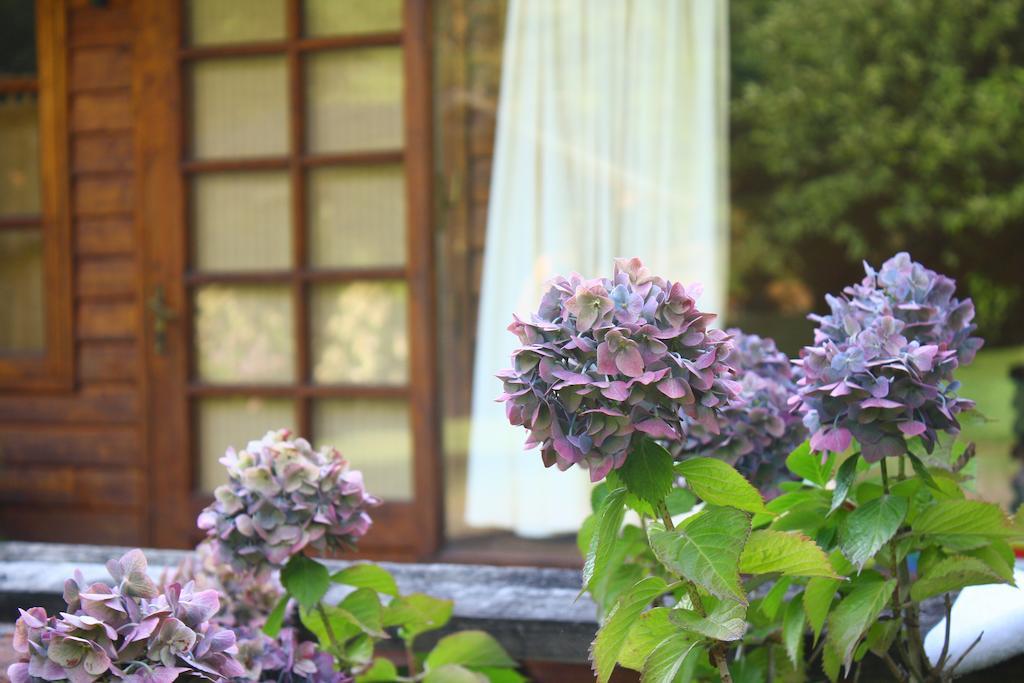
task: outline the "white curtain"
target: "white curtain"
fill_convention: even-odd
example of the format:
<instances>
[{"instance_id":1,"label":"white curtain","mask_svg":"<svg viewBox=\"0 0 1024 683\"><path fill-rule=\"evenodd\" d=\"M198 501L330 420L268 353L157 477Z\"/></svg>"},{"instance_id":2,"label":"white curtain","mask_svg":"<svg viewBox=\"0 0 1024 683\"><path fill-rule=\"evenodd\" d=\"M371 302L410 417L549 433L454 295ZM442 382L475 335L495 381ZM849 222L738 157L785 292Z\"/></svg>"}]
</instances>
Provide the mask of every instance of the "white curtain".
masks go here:
<instances>
[{"instance_id":1,"label":"white curtain","mask_svg":"<svg viewBox=\"0 0 1024 683\"><path fill-rule=\"evenodd\" d=\"M514 312L526 317L536 308L548 277L575 271L589 277L611 274L614 256L639 256L658 274L687 283L702 281L705 292L697 302L704 310L721 311L725 302L727 243L727 6L725 0L509 0L474 372L466 518L470 526L508 528L524 536L539 537L574 531L589 511L589 480L585 471L545 471L538 452L523 452L525 430L507 425L502 404L493 402L502 387L493 374L507 365L516 340L506 329Z\"/></svg>"}]
</instances>

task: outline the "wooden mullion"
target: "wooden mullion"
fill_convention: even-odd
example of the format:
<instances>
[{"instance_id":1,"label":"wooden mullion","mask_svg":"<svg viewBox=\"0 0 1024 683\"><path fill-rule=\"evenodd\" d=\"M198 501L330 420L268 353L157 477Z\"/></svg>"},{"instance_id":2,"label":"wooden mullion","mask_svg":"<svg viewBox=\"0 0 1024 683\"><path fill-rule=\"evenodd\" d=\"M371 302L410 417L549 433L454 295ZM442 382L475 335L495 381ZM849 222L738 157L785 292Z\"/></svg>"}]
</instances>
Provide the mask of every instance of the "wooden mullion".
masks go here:
<instances>
[{"instance_id":1,"label":"wooden mullion","mask_svg":"<svg viewBox=\"0 0 1024 683\"><path fill-rule=\"evenodd\" d=\"M290 49L290 43L279 41L258 42L234 44L199 46L189 46L181 48L178 56L183 60L188 61L245 56L257 56L283 54Z\"/></svg>"},{"instance_id":2,"label":"wooden mullion","mask_svg":"<svg viewBox=\"0 0 1024 683\"><path fill-rule=\"evenodd\" d=\"M185 284L191 286L209 284L279 284L298 283L305 286L309 283L398 280L406 280L407 269L402 266L383 267L339 269L285 270L277 271L239 271L235 272L215 271L187 271L184 275Z\"/></svg>"},{"instance_id":3,"label":"wooden mullion","mask_svg":"<svg viewBox=\"0 0 1024 683\"><path fill-rule=\"evenodd\" d=\"M24 93L34 93L39 91L39 83L37 78L9 78L7 79L0 79L0 95Z\"/></svg>"},{"instance_id":4,"label":"wooden mullion","mask_svg":"<svg viewBox=\"0 0 1024 683\"><path fill-rule=\"evenodd\" d=\"M314 38L304 38L297 41L296 48L300 51L304 52L328 50L355 49L359 48L385 46L397 46L402 44L403 37L401 32L384 32L380 33L318 37Z\"/></svg>"},{"instance_id":5,"label":"wooden mullion","mask_svg":"<svg viewBox=\"0 0 1024 683\"><path fill-rule=\"evenodd\" d=\"M307 167L316 167L342 165L365 165L394 164L401 163L405 157L404 150L386 150L384 151L369 151L325 154L312 154L304 155L301 160L303 165Z\"/></svg>"},{"instance_id":6,"label":"wooden mullion","mask_svg":"<svg viewBox=\"0 0 1024 683\"><path fill-rule=\"evenodd\" d=\"M291 162L288 157L257 157L254 158L187 160L181 164L182 171L189 174L240 171L280 170L290 169Z\"/></svg>"},{"instance_id":7,"label":"wooden mullion","mask_svg":"<svg viewBox=\"0 0 1024 683\"><path fill-rule=\"evenodd\" d=\"M288 39L284 41L265 41L224 45L192 46L183 47L179 54L180 58L187 61L230 57L284 54L292 51L305 52L350 49L384 46L397 46L402 44L403 38L401 32L385 32L381 33L303 38L289 34ZM288 11L288 23L295 22L292 13L292 2L289 0Z\"/></svg>"},{"instance_id":8,"label":"wooden mullion","mask_svg":"<svg viewBox=\"0 0 1024 683\"><path fill-rule=\"evenodd\" d=\"M37 229L43 227L43 219L41 215L10 215L6 216L0 216L0 230L8 230Z\"/></svg>"},{"instance_id":9,"label":"wooden mullion","mask_svg":"<svg viewBox=\"0 0 1024 683\"><path fill-rule=\"evenodd\" d=\"M187 389L189 396L206 397L255 396L278 397L296 397L300 399L325 398L397 399L408 398L411 389L406 385L338 385L301 383L297 385L293 384L208 384L200 382L191 382Z\"/></svg>"}]
</instances>

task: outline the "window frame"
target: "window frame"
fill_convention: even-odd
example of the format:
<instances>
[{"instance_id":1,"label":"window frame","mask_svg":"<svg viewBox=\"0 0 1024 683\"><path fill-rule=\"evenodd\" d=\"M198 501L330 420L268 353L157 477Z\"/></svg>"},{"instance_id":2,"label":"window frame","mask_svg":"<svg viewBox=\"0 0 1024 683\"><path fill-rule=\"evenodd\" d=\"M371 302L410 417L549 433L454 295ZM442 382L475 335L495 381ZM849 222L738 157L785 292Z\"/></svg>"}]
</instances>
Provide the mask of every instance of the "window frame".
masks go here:
<instances>
[{"instance_id":1,"label":"window frame","mask_svg":"<svg viewBox=\"0 0 1024 683\"><path fill-rule=\"evenodd\" d=\"M65 0L35 0L37 75L36 79L11 79L0 83L0 93L34 91L38 93L39 129L40 213L38 217L0 217L0 230L22 229L36 225L43 238L45 321L45 350L40 354L0 353L0 391L44 391L67 390L73 388L73 309L71 295L72 270L71 253L69 160L68 147L67 29Z\"/></svg>"}]
</instances>

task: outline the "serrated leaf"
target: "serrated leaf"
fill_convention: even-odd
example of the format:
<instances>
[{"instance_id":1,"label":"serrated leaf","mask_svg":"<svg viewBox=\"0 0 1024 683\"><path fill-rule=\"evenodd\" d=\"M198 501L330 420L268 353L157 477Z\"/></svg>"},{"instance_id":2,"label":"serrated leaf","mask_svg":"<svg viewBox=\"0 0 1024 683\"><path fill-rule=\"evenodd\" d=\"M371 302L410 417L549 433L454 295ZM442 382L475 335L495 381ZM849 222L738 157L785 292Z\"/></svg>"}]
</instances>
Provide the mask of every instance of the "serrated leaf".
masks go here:
<instances>
[{"instance_id":1,"label":"serrated leaf","mask_svg":"<svg viewBox=\"0 0 1024 683\"><path fill-rule=\"evenodd\" d=\"M885 655L890 649L899 631L900 625L900 621L893 619L882 620L877 621L869 627L865 642L866 647L872 652L880 657Z\"/></svg>"},{"instance_id":2,"label":"serrated leaf","mask_svg":"<svg viewBox=\"0 0 1024 683\"><path fill-rule=\"evenodd\" d=\"M935 563L926 574L912 584L910 593L913 600L919 602L927 598L956 590L967 586L1005 583L1004 579L983 561L977 558L963 555L954 555Z\"/></svg>"},{"instance_id":3,"label":"serrated leaf","mask_svg":"<svg viewBox=\"0 0 1024 683\"><path fill-rule=\"evenodd\" d=\"M629 491L653 506L661 504L672 487L674 478L672 456L667 450L652 440L645 437L627 457L622 467L617 470L618 475Z\"/></svg>"},{"instance_id":4,"label":"serrated leaf","mask_svg":"<svg viewBox=\"0 0 1024 683\"><path fill-rule=\"evenodd\" d=\"M661 563L670 571L694 582L717 597L736 600L746 605L747 601L739 581L739 558L750 532L750 519L745 513L734 508L707 506L703 511L687 519L673 531L668 531L659 523L651 523L648 527L648 536L653 552Z\"/></svg>"},{"instance_id":5,"label":"serrated leaf","mask_svg":"<svg viewBox=\"0 0 1024 683\"><path fill-rule=\"evenodd\" d=\"M819 487L825 487L830 480L836 457L835 453L829 451L827 457L823 460L821 454L811 452L809 441L805 441L786 457L786 466L793 473Z\"/></svg>"},{"instance_id":6,"label":"serrated leaf","mask_svg":"<svg viewBox=\"0 0 1024 683\"><path fill-rule=\"evenodd\" d=\"M353 565L334 573L330 578L332 582L359 588L369 588L381 594L397 597L399 594L397 585L392 575L380 566L373 564L365 563Z\"/></svg>"},{"instance_id":7,"label":"serrated leaf","mask_svg":"<svg viewBox=\"0 0 1024 683\"><path fill-rule=\"evenodd\" d=\"M456 664L472 668L483 667L515 667L516 663L493 637L484 631L476 630L468 630L442 637L424 661L427 670L451 664Z\"/></svg>"},{"instance_id":8,"label":"serrated leaf","mask_svg":"<svg viewBox=\"0 0 1024 683\"><path fill-rule=\"evenodd\" d=\"M774 620L792 582L792 578L784 576L778 579L761 600L760 608L762 612L770 621Z\"/></svg>"},{"instance_id":9,"label":"serrated leaf","mask_svg":"<svg viewBox=\"0 0 1024 683\"><path fill-rule=\"evenodd\" d=\"M998 505L972 500L943 500L921 510L911 524L911 530L917 534L928 536L936 542L958 551L968 550L982 546L991 540L1007 540L1024 538L1024 532L1016 528Z\"/></svg>"},{"instance_id":10,"label":"serrated leaf","mask_svg":"<svg viewBox=\"0 0 1024 683\"><path fill-rule=\"evenodd\" d=\"M908 451L907 455L916 474L924 481L927 486L941 493L942 491L921 459L913 453Z\"/></svg>"},{"instance_id":11,"label":"serrated leaf","mask_svg":"<svg viewBox=\"0 0 1024 683\"><path fill-rule=\"evenodd\" d=\"M485 675L466 668L459 665L450 664L427 672L423 679L423 683L490 683Z\"/></svg>"},{"instance_id":12,"label":"serrated leaf","mask_svg":"<svg viewBox=\"0 0 1024 683\"><path fill-rule=\"evenodd\" d=\"M860 570L897 532L906 517L909 508L907 499L898 496L886 495L860 506L846 517L839 530L839 544L844 555Z\"/></svg>"},{"instance_id":13,"label":"serrated leaf","mask_svg":"<svg viewBox=\"0 0 1024 683\"><path fill-rule=\"evenodd\" d=\"M667 586L663 580L657 577L648 577L641 580L622 596L609 613L598 631L592 647L591 658L599 683L607 683L610 677L631 629L640 615L656 597L666 592Z\"/></svg>"},{"instance_id":14,"label":"serrated leaf","mask_svg":"<svg viewBox=\"0 0 1024 683\"><path fill-rule=\"evenodd\" d=\"M676 516L690 511L696 503L696 497L689 489L674 487L665 498L666 506L671 516Z\"/></svg>"},{"instance_id":15,"label":"serrated leaf","mask_svg":"<svg viewBox=\"0 0 1024 683\"><path fill-rule=\"evenodd\" d=\"M1013 550L1006 541L996 540L991 540L988 545L966 552L966 554L982 561L1002 579L1008 583L1014 583L1014 574L1015 558Z\"/></svg>"},{"instance_id":16,"label":"serrated leaf","mask_svg":"<svg viewBox=\"0 0 1024 683\"><path fill-rule=\"evenodd\" d=\"M814 634L814 641L816 645L828 615L836 592L840 584L839 580L819 577L810 579L803 594L804 611Z\"/></svg>"},{"instance_id":17,"label":"serrated leaf","mask_svg":"<svg viewBox=\"0 0 1024 683\"><path fill-rule=\"evenodd\" d=\"M582 574L583 580L582 592L593 589L594 585L607 571L609 561L625 515L624 500L627 492L625 488L617 488L606 496L597 514L597 521L591 539Z\"/></svg>"},{"instance_id":18,"label":"serrated leaf","mask_svg":"<svg viewBox=\"0 0 1024 683\"><path fill-rule=\"evenodd\" d=\"M788 603L783 616L782 633L783 643L790 661L796 666L801 659L801 653L803 648L805 615L802 603L799 598L795 598Z\"/></svg>"},{"instance_id":19,"label":"serrated leaf","mask_svg":"<svg viewBox=\"0 0 1024 683\"><path fill-rule=\"evenodd\" d=\"M722 601L704 617L692 610L678 608L670 611L669 618L672 623L687 632L715 640L724 641L733 641L741 639L746 630L746 607L741 604L728 601Z\"/></svg>"},{"instance_id":20,"label":"serrated leaf","mask_svg":"<svg viewBox=\"0 0 1024 683\"><path fill-rule=\"evenodd\" d=\"M679 629L669 621L669 609L665 607L657 607L642 613L630 630L618 656L618 665L637 671L642 671L644 663L655 647L671 635L677 633Z\"/></svg>"},{"instance_id":21,"label":"serrated leaf","mask_svg":"<svg viewBox=\"0 0 1024 683\"><path fill-rule=\"evenodd\" d=\"M376 658L372 666L362 674L356 677L356 683L393 683L398 680L399 676L396 666L390 661L384 658Z\"/></svg>"},{"instance_id":22,"label":"serrated leaf","mask_svg":"<svg viewBox=\"0 0 1024 683\"><path fill-rule=\"evenodd\" d=\"M324 606L322 615L319 610L308 610L300 607L299 614L302 625L316 636L322 649L337 654L334 648L334 642L341 644L360 633L360 629L354 622L350 614L334 606ZM324 620L326 614L326 625Z\"/></svg>"},{"instance_id":23,"label":"serrated leaf","mask_svg":"<svg viewBox=\"0 0 1024 683\"><path fill-rule=\"evenodd\" d=\"M835 573L824 552L815 542L801 534L769 530L760 530L752 533L747 541L739 560L739 569L742 574L760 574L779 573L790 576L808 576L835 577Z\"/></svg>"},{"instance_id":24,"label":"serrated leaf","mask_svg":"<svg viewBox=\"0 0 1024 683\"><path fill-rule=\"evenodd\" d=\"M705 502L716 505L727 506L754 513L766 512L763 499L758 491L737 471L725 462L713 458L699 457L683 461L676 466L676 471L685 478L688 486Z\"/></svg>"},{"instance_id":25,"label":"serrated leaf","mask_svg":"<svg viewBox=\"0 0 1024 683\"><path fill-rule=\"evenodd\" d=\"M876 619L890 599L896 584L895 580L886 581L871 577L871 580L860 581L832 612L828 620L829 629L826 639L825 649L832 652L843 665L849 666L855 649L867 629Z\"/></svg>"},{"instance_id":26,"label":"serrated leaf","mask_svg":"<svg viewBox=\"0 0 1024 683\"><path fill-rule=\"evenodd\" d=\"M382 621L384 627L399 627L399 634L406 642L410 642L420 634L442 628L447 624L451 617L453 609L453 602L420 593L414 593L391 600L383 610Z\"/></svg>"},{"instance_id":27,"label":"serrated leaf","mask_svg":"<svg viewBox=\"0 0 1024 683\"><path fill-rule=\"evenodd\" d=\"M263 628L263 632L274 639L279 633L282 627L290 596L285 593L279 600L265 621Z\"/></svg>"},{"instance_id":28,"label":"serrated leaf","mask_svg":"<svg viewBox=\"0 0 1024 683\"><path fill-rule=\"evenodd\" d=\"M305 609L312 609L326 593L329 587L330 579L329 573L326 567L318 562L304 555L293 555L281 571L280 576L281 583L291 596Z\"/></svg>"},{"instance_id":29,"label":"serrated leaf","mask_svg":"<svg viewBox=\"0 0 1024 683\"><path fill-rule=\"evenodd\" d=\"M859 459L859 454L855 454L848 458L840 465L836 475L836 484L834 489L831 503L828 514L831 514L843 504L855 480L857 472L857 464Z\"/></svg>"},{"instance_id":30,"label":"serrated leaf","mask_svg":"<svg viewBox=\"0 0 1024 683\"><path fill-rule=\"evenodd\" d=\"M676 634L667 638L654 649L645 662L641 678L641 683L675 683L678 679L680 673L697 644L682 634Z\"/></svg>"}]
</instances>

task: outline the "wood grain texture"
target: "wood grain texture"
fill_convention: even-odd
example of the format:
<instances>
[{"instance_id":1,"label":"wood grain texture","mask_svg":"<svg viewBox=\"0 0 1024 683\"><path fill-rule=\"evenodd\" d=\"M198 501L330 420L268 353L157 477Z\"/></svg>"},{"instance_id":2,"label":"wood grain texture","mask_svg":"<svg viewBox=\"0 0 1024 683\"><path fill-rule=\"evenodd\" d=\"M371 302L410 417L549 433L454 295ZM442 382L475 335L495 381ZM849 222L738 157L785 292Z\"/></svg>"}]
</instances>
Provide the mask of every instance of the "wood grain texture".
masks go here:
<instances>
[{"instance_id":1,"label":"wood grain texture","mask_svg":"<svg viewBox=\"0 0 1024 683\"><path fill-rule=\"evenodd\" d=\"M130 510L99 511L75 506L48 507L44 505L6 504L0 506L0 535L21 540L50 542L63 541L72 535L84 543L99 543L126 546L138 545L144 534L142 516L138 509Z\"/></svg>"},{"instance_id":2,"label":"wood grain texture","mask_svg":"<svg viewBox=\"0 0 1024 683\"><path fill-rule=\"evenodd\" d=\"M115 88L128 88L131 84L131 50L127 43L102 46L77 48L71 51L70 64L70 84L72 92L78 92L90 90L103 90Z\"/></svg>"},{"instance_id":3,"label":"wood grain texture","mask_svg":"<svg viewBox=\"0 0 1024 683\"><path fill-rule=\"evenodd\" d=\"M135 468L114 467L106 468L63 466L49 466L19 465L16 471L12 471L0 478L0 505L15 503L25 503L33 505L70 505L91 508L133 508L144 502L141 495L145 485L143 472Z\"/></svg>"},{"instance_id":4,"label":"wood grain texture","mask_svg":"<svg viewBox=\"0 0 1024 683\"><path fill-rule=\"evenodd\" d=\"M134 229L131 218L127 216L109 216L105 217L85 217L77 219L75 225L76 253L81 256L121 254L132 254L135 246Z\"/></svg>"},{"instance_id":5,"label":"wood grain texture","mask_svg":"<svg viewBox=\"0 0 1024 683\"><path fill-rule=\"evenodd\" d=\"M92 384L76 392L57 395L0 395L0 418L6 424L25 424L57 425L72 424L90 425L111 424L134 425L140 417L140 398L137 390L131 385Z\"/></svg>"},{"instance_id":6,"label":"wood grain texture","mask_svg":"<svg viewBox=\"0 0 1024 683\"><path fill-rule=\"evenodd\" d=\"M76 316L77 335L79 340L130 340L136 337L137 308L133 302L110 301L82 301L77 305Z\"/></svg>"},{"instance_id":7,"label":"wood grain texture","mask_svg":"<svg viewBox=\"0 0 1024 683\"><path fill-rule=\"evenodd\" d=\"M120 255L111 257L92 257L82 258L78 261L76 271L76 295L80 298L113 298L130 299L136 295L136 264L133 257Z\"/></svg>"},{"instance_id":8,"label":"wood grain texture","mask_svg":"<svg viewBox=\"0 0 1024 683\"><path fill-rule=\"evenodd\" d=\"M71 424L51 425L22 424L0 424L0 466L6 470L5 476L12 476L11 466L31 465L72 465L85 466L108 465L134 465L141 446L136 428L107 425L75 425Z\"/></svg>"},{"instance_id":9,"label":"wood grain texture","mask_svg":"<svg viewBox=\"0 0 1024 683\"><path fill-rule=\"evenodd\" d=\"M86 388L94 383L98 384L112 382L118 382L134 384L137 378L137 370L140 362L137 339L117 340L103 340L94 341L83 340L78 343L78 379Z\"/></svg>"},{"instance_id":10,"label":"wood grain texture","mask_svg":"<svg viewBox=\"0 0 1024 683\"><path fill-rule=\"evenodd\" d=\"M131 135L127 132L108 132L102 131L91 135L79 134L72 141L72 169L77 174L92 172L105 172L120 171L127 172L132 170L133 154Z\"/></svg>"},{"instance_id":11,"label":"wood grain texture","mask_svg":"<svg viewBox=\"0 0 1024 683\"><path fill-rule=\"evenodd\" d=\"M120 89L107 92L87 92L74 95L71 99L71 129L75 132L129 130L132 125L132 95L130 89Z\"/></svg>"},{"instance_id":12,"label":"wood grain texture","mask_svg":"<svg viewBox=\"0 0 1024 683\"><path fill-rule=\"evenodd\" d=\"M95 176L81 176L75 179L73 186L74 211L76 216L88 216L123 215L131 213L133 209L133 180L131 175L126 174L106 175Z\"/></svg>"}]
</instances>

